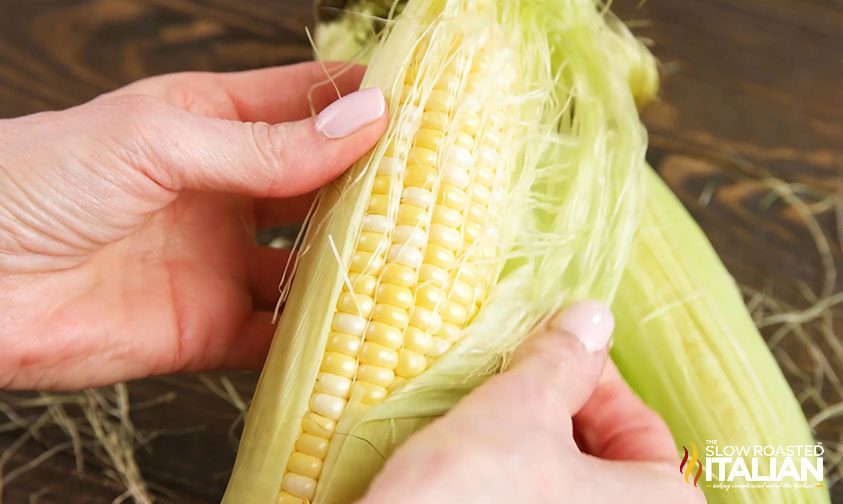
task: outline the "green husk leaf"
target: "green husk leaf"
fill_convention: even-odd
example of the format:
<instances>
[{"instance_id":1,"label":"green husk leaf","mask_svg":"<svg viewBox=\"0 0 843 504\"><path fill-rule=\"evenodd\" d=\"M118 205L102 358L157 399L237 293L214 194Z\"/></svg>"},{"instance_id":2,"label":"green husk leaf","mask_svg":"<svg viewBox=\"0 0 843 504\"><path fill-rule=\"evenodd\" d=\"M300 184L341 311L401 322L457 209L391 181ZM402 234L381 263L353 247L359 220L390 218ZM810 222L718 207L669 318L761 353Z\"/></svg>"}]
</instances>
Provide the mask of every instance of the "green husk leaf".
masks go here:
<instances>
[{"instance_id":1,"label":"green husk leaf","mask_svg":"<svg viewBox=\"0 0 843 504\"><path fill-rule=\"evenodd\" d=\"M814 441L798 402L745 307L738 288L700 228L655 172L648 171L648 196L643 218L630 260L613 307L616 318L615 343L612 356L623 376L645 402L659 413L670 428L678 447L695 444L703 449L708 439L723 445L812 445ZM727 490L703 487L709 503L829 503L828 488L821 486L813 488L734 488ZM769 458L760 457L761 474L769 474Z\"/></svg>"}]
</instances>

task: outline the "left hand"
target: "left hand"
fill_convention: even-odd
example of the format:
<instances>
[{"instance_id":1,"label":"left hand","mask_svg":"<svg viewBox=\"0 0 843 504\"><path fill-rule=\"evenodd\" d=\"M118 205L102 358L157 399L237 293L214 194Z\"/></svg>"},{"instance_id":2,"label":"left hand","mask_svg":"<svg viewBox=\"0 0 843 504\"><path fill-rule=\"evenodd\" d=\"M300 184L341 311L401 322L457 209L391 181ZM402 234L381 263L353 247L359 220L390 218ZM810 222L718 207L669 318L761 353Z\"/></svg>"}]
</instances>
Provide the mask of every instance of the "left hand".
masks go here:
<instances>
[{"instance_id":1,"label":"left hand","mask_svg":"<svg viewBox=\"0 0 843 504\"><path fill-rule=\"evenodd\" d=\"M254 229L301 222L312 201L308 194L337 176L372 147L386 128L387 116L381 91L369 90L347 96L317 118L311 116L309 96L317 112L338 97L321 64L307 64L230 74L186 73L146 79L72 109L0 121L0 388L74 389L158 374L223 367L259 367L265 357L273 330L270 320L278 295L278 283L289 253L256 246ZM335 76L335 83L343 95L358 89L364 69L353 67Z\"/></svg>"}]
</instances>

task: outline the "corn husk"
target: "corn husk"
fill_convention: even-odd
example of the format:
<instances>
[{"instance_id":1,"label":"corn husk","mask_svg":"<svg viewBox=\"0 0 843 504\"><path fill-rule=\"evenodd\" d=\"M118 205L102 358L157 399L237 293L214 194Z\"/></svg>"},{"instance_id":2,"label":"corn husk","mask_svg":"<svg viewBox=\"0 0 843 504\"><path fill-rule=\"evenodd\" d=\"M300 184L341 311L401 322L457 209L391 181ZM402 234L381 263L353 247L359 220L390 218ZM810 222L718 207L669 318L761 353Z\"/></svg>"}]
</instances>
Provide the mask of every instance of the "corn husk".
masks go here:
<instances>
[{"instance_id":1,"label":"corn husk","mask_svg":"<svg viewBox=\"0 0 843 504\"><path fill-rule=\"evenodd\" d=\"M701 230L679 201L653 171L648 174L648 196L644 215L630 260L613 307L617 323L612 355L627 383L668 423L679 449L696 444L702 451L709 440L722 445L757 445L779 447L814 444L812 436L799 404L745 307L738 288ZM700 483L710 503L829 503L828 489L822 484L808 488L717 488L702 479ZM760 474L770 474L770 457L759 457ZM738 486L743 479L732 482Z\"/></svg>"}]
</instances>

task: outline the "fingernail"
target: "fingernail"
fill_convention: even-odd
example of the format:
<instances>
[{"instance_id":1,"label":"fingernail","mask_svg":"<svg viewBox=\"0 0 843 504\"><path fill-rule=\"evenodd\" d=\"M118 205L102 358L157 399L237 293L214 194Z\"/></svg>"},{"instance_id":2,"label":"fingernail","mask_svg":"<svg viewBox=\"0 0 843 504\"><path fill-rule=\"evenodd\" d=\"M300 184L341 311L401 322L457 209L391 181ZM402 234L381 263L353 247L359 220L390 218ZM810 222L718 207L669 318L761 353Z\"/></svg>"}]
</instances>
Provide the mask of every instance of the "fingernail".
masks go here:
<instances>
[{"instance_id":1,"label":"fingernail","mask_svg":"<svg viewBox=\"0 0 843 504\"><path fill-rule=\"evenodd\" d=\"M346 137L380 118L385 113L386 103L380 88L367 88L347 95L334 102L317 115L315 128L325 136L332 139Z\"/></svg>"},{"instance_id":2,"label":"fingernail","mask_svg":"<svg viewBox=\"0 0 843 504\"><path fill-rule=\"evenodd\" d=\"M611 339L614 326L614 319L608 307L602 303L595 301L586 301L573 304L565 310L550 324L554 330L562 331L574 335L590 353L594 353L604 349Z\"/></svg>"}]
</instances>

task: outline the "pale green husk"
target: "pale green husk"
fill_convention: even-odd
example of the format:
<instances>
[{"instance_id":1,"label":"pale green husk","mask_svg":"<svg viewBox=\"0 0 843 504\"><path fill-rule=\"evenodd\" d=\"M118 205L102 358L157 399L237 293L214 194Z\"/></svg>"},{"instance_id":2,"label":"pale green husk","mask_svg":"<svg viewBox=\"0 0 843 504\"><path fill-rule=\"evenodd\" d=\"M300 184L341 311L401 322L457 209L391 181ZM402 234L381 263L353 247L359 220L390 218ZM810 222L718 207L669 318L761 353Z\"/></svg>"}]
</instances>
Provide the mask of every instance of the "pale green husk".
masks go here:
<instances>
[{"instance_id":1,"label":"pale green husk","mask_svg":"<svg viewBox=\"0 0 843 504\"><path fill-rule=\"evenodd\" d=\"M518 90L502 104L515 108L521 130L507 139L506 152L513 174L502 234L507 247L500 261L501 274L486 303L458 345L423 374L396 391L382 403L366 408L350 403L340 421L317 488L316 503L346 503L363 494L370 480L400 441L452 407L463 396L499 368L513 347L549 313L572 301L589 297L611 301L620 279L640 215L646 137L628 86L629 65L619 65L618 35L590 0L499 0L497 16L489 19L465 9L470 0L411 0L400 18L390 23L374 52L363 86L380 86L390 103L391 126L383 142L343 178L325 190L300 252L301 260L249 414L234 471L223 502L273 503L279 492L281 479L321 360L334 305L345 280L343 273L359 229L378 160L407 114L397 101L410 56L418 41L430 35L424 64L414 87L423 100L445 63L444 54L455 33L460 33L460 44L478 44L488 26L499 25L499 40L519 41L515 49L523 64ZM333 59L335 55L322 46L321 58Z\"/></svg>"},{"instance_id":2,"label":"pale green husk","mask_svg":"<svg viewBox=\"0 0 843 504\"><path fill-rule=\"evenodd\" d=\"M744 305L737 286L701 230L679 201L653 171L648 174L648 196L643 218L630 260L613 307L617 322L612 356L624 377L640 396L666 420L678 446L696 444L702 451L709 439L721 445L770 445L774 447L813 444L811 433L799 405ZM751 503L768 504L829 502L828 488L824 486L809 488L733 488L728 491L708 486L700 480L709 503ZM760 456L761 474L769 474L769 459Z\"/></svg>"}]
</instances>

